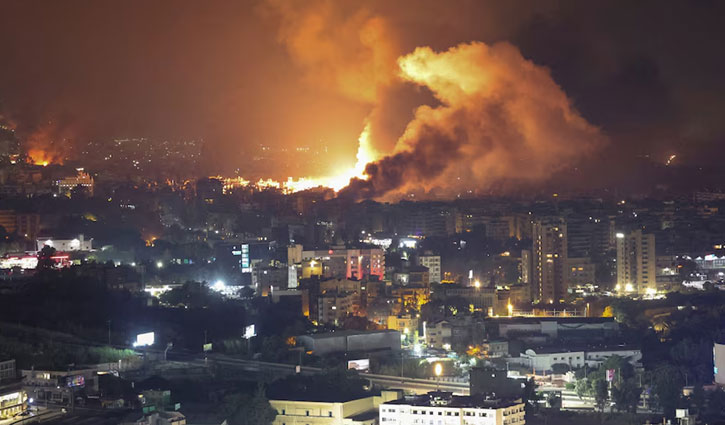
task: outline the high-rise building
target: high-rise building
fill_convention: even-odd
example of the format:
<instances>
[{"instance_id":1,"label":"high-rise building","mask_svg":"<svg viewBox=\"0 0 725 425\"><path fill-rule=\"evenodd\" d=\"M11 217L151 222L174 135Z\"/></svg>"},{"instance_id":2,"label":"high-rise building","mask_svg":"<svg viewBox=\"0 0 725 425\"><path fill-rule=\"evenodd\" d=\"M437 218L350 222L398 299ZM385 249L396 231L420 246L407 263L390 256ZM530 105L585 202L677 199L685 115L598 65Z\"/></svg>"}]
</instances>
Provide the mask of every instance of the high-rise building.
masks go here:
<instances>
[{"instance_id":1,"label":"high-rise building","mask_svg":"<svg viewBox=\"0 0 725 425\"><path fill-rule=\"evenodd\" d=\"M616 292L643 294L656 291L656 266L655 235L651 233L647 234L638 229L627 233L619 232L616 235L617 261L617 284L615 288Z\"/></svg>"},{"instance_id":2,"label":"high-rise building","mask_svg":"<svg viewBox=\"0 0 725 425\"><path fill-rule=\"evenodd\" d=\"M568 289L567 256L567 228L566 221L560 217L547 217L536 219L533 224L533 272L534 299L539 302L550 303L558 302L566 296Z\"/></svg>"},{"instance_id":3,"label":"high-rise building","mask_svg":"<svg viewBox=\"0 0 725 425\"><path fill-rule=\"evenodd\" d=\"M530 285L532 282L532 252L529 250L522 250L521 253L520 266L520 270L521 282L526 285Z\"/></svg>"},{"instance_id":4,"label":"high-rise building","mask_svg":"<svg viewBox=\"0 0 725 425\"><path fill-rule=\"evenodd\" d=\"M426 253L423 255L418 256L418 264L427 268L429 273L429 283L440 283L441 279L441 261L440 256L434 255L430 253Z\"/></svg>"}]
</instances>

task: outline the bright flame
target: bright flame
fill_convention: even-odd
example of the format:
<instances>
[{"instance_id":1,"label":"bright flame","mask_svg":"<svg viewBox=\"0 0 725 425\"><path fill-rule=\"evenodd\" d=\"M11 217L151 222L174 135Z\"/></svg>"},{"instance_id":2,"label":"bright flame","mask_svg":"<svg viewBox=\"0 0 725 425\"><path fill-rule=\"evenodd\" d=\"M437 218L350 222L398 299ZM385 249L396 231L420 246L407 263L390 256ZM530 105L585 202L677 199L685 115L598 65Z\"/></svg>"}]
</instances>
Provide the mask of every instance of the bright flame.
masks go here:
<instances>
[{"instance_id":1,"label":"bright flame","mask_svg":"<svg viewBox=\"0 0 725 425\"><path fill-rule=\"evenodd\" d=\"M379 157L372 147L370 139L370 123L366 123L365 127L360 135L358 140L359 144L356 156L357 161L355 165L335 175L329 176L304 178L294 179L290 177L285 181L279 181L271 179L260 179L256 182L252 182L241 177L231 178L227 178L219 176L213 177L222 181L223 185L223 190L225 193L239 187L254 187L261 190L268 189L277 189L287 194L293 193L320 187L327 187L337 192L348 185L351 179L355 178L366 179L365 168L368 163L375 161Z\"/></svg>"},{"instance_id":2,"label":"bright flame","mask_svg":"<svg viewBox=\"0 0 725 425\"><path fill-rule=\"evenodd\" d=\"M47 166L54 161L51 155L46 151L39 149L30 149L27 154L29 162L36 165Z\"/></svg>"}]
</instances>

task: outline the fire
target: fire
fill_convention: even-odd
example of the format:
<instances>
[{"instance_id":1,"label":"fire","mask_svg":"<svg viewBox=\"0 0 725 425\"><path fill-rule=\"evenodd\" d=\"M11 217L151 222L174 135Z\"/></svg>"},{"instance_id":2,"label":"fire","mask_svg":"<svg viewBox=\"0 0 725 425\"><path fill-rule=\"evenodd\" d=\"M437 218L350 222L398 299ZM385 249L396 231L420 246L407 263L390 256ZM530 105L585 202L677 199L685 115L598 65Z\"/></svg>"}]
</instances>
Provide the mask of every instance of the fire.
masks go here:
<instances>
[{"instance_id":1,"label":"fire","mask_svg":"<svg viewBox=\"0 0 725 425\"><path fill-rule=\"evenodd\" d=\"M371 146L370 135L370 125L368 122L357 140L359 142L355 165L336 174L328 176L314 177L306 177L295 179L290 177L285 181L279 181L271 179L260 179L255 182L247 180L242 177L231 178L218 176L212 177L222 181L223 189L225 193L239 187L254 187L261 190L266 189L277 189L287 194L294 193L320 187L330 188L336 192L347 186L352 178L366 179L365 168L367 164L374 161L379 157Z\"/></svg>"},{"instance_id":2,"label":"fire","mask_svg":"<svg viewBox=\"0 0 725 425\"><path fill-rule=\"evenodd\" d=\"M40 149L29 149L27 154L28 158L28 162L36 165L47 166L54 162L52 155L45 151Z\"/></svg>"}]
</instances>

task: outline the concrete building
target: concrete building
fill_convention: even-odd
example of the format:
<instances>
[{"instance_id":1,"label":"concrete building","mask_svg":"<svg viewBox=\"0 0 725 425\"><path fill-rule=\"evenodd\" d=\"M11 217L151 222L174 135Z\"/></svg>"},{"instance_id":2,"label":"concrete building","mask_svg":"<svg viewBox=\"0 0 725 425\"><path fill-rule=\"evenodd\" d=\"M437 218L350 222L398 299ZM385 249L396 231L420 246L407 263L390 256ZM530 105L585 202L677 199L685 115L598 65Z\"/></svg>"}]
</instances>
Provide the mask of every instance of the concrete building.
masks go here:
<instances>
[{"instance_id":1,"label":"concrete building","mask_svg":"<svg viewBox=\"0 0 725 425\"><path fill-rule=\"evenodd\" d=\"M482 353L487 357L506 357L509 353L509 342L506 340L493 340L491 341L486 341L481 344Z\"/></svg>"},{"instance_id":2,"label":"concrete building","mask_svg":"<svg viewBox=\"0 0 725 425\"><path fill-rule=\"evenodd\" d=\"M656 281L656 266L655 235L644 233L639 229L628 233L618 232L616 236L617 264L617 283L614 289L621 294L645 294L655 292L657 288Z\"/></svg>"},{"instance_id":3,"label":"concrete building","mask_svg":"<svg viewBox=\"0 0 725 425\"><path fill-rule=\"evenodd\" d=\"M619 324L612 318L593 318L575 317L541 318L533 317L529 318L519 317L512 318L498 318L487 321L488 326L492 332L496 330L499 338L519 338L527 336L543 336L551 340L560 338L569 339L601 339L617 335L619 331Z\"/></svg>"},{"instance_id":4,"label":"concrete building","mask_svg":"<svg viewBox=\"0 0 725 425\"><path fill-rule=\"evenodd\" d=\"M582 287L596 284L595 273L595 264L592 263L590 257L568 257L567 262L567 270L569 273L568 279L570 288Z\"/></svg>"},{"instance_id":5,"label":"concrete building","mask_svg":"<svg viewBox=\"0 0 725 425\"><path fill-rule=\"evenodd\" d=\"M23 383L24 389L28 394L36 400L45 404L53 404L63 406L70 406L73 402L74 394L82 389L86 395L93 395L99 392L98 369L83 369L81 370L50 371L48 370L22 370Z\"/></svg>"},{"instance_id":6,"label":"concrete building","mask_svg":"<svg viewBox=\"0 0 725 425\"><path fill-rule=\"evenodd\" d=\"M441 261L440 256L434 255L430 253L426 253L426 254L418 256L418 265L428 268L428 276L429 280L428 284L433 283L440 283L441 279Z\"/></svg>"},{"instance_id":7,"label":"concrete building","mask_svg":"<svg viewBox=\"0 0 725 425\"><path fill-rule=\"evenodd\" d=\"M322 355L333 353L365 352L384 351L391 351L398 352L401 348L401 335L398 331L388 330L379 330L374 331L339 331L308 335L302 335L297 337L298 344L304 346L307 351L311 351L317 355Z\"/></svg>"},{"instance_id":8,"label":"concrete building","mask_svg":"<svg viewBox=\"0 0 725 425\"><path fill-rule=\"evenodd\" d=\"M356 314L359 309L359 293L347 292L333 290L320 294L317 299L317 322L320 324L329 324L340 325L341 319L350 314Z\"/></svg>"},{"instance_id":9,"label":"concrete building","mask_svg":"<svg viewBox=\"0 0 725 425\"><path fill-rule=\"evenodd\" d=\"M387 329L398 331L405 338L403 342L409 344L416 343L418 340L419 319L416 317L409 314L407 315L388 316L387 321Z\"/></svg>"},{"instance_id":10,"label":"concrete building","mask_svg":"<svg viewBox=\"0 0 725 425\"><path fill-rule=\"evenodd\" d=\"M462 349L471 345L476 345L481 343L485 338L485 325L482 318L476 318L468 315L462 316L452 316L447 319L434 322L426 325L425 329L426 335L426 341L429 347L448 350L452 349Z\"/></svg>"},{"instance_id":11,"label":"concrete building","mask_svg":"<svg viewBox=\"0 0 725 425\"><path fill-rule=\"evenodd\" d=\"M567 254L567 228L566 221L559 217L549 217L535 220L533 224L533 280L535 301L546 303L558 302L566 297L568 291Z\"/></svg>"},{"instance_id":12,"label":"concrete building","mask_svg":"<svg viewBox=\"0 0 725 425\"><path fill-rule=\"evenodd\" d=\"M8 234L17 234L32 239L36 238L37 235L40 230L40 214L34 213L20 213L14 210L0 210L0 226L2 226Z\"/></svg>"},{"instance_id":13,"label":"concrete building","mask_svg":"<svg viewBox=\"0 0 725 425\"><path fill-rule=\"evenodd\" d=\"M318 250L302 251L300 255L295 245L295 249L288 248L288 260L297 260L301 255L301 262L303 266L303 277L307 278L311 275L320 275L325 277L355 279L360 280L364 278L376 277L378 279L382 279L385 273L385 264L384 251L379 248L349 249L342 247L335 247L325 250ZM304 268L305 262L313 269L305 277Z\"/></svg>"},{"instance_id":14,"label":"concrete building","mask_svg":"<svg viewBox=\"0 0 725 425\"><path fill-rule=\"evenodd\" d=\"M463 396L454 396L449 392L435 391L424 395L410 396L397 400L380 404L380 424L391 425L420 425L424 424L457 425L525 425L525 404L519 399L508 400L489 398L485 395Z\"/></svg>"},{"instance_id":15,"label":"concrete building","mask_svg":"<svg viewBox=\"0 0 725 425\"><path fill-rule=\"evenodd\" d=\"M17 379L17 373L14 359L9 360L0 361L0 382L7 381L11 381Z\"/></svg>"},{"instance_id":16,"label":"concrete building","mask_svg":"<svg viewBox=\"0 0 725 425\"><path fill-rule=\"evenodd\" d=\"M270 399L270 404L278 413L272 425L306 425L310 424L321 425L378 425L378 409L381 404L395 400L402 396L402 391L383 391L378 395L355 399L350 399L338 397L322 401L305 399L304 395L298 395L297 400L275 399Z\"/></svg>"},{"instance_id":17,"label":"concrete building","mask_svg":"<svg viewBox=\"0 0 725 425\"><path fill-rule=\"evenodd\" d=\"M572 369L584 367L585 365L589 367L598 367L606 360L611 357L616 355L625 359L631 364L636 367L641 365L642 354L640 350L635 348L615 346L616 347L602 347L574 349L555 347L551 347L536 349L528 349L518 357L508 358L507 361L510 364L517 364L534 370L537 374L541 372L550 372L554 364L566 364Z\"/></svg>"},{"instance_id":18,"label":"concrete building","mask_svg":"<svg viewBox=\"0 0 725 425\"><path fill-rule=\"evenodd\" d=\"M429 347L440 349L450 350L452 346L452 339L453 331L452 326L447 320L441 320L436 322L426 325L426 342Z\"/></svg>"},{"instance_id":19,"label":"concrete building","mask_svg":"<svg viewBox=\"0 0 725 425\"><path fill-rule=\"evenodd\" d=\"M28 398L27 394L22 387L22 381L18 378L15 366L15 360L10 360L0 361L0 420L11 418L15 415L24 411L28 408Z\"/></svg>"},{"instance_id":20,"label":"concrete building","mask_svg":"<svg viewBox=\"0 0 725 425\"><path fill-rule=\"evenodd\" d=\"M55 181L55 183L59 194L68 194L78 187L84 188L91 197L93 195L94 187L94 178L91 176L82 169L77 169L77 175L66 177Z\"/></svg>"},{"instance_id":21,"label":"concrete building","mask_svg":"<svg viewBox=\"0 0 725 425\"><path fill-rule=\"evenodd\" d=\"M36 241L36 250L39 251L46 245L54 248L59 252L82 251L91 251L93 238L86 240L83 234L79 234L77 238L67 239L56 239L52 237L39 237Z\"/></svg>"},{"instance_id":22,"label":"concrete building","mask_svg":"<svg viewBox=\"0 0 725 425\"><path fill-rule=\"evenodd\" d=\"M532 282L532 252L529 250L521 250L520 268L521 282L525 285L530 285Z\"/></svg>"}]
</instances>

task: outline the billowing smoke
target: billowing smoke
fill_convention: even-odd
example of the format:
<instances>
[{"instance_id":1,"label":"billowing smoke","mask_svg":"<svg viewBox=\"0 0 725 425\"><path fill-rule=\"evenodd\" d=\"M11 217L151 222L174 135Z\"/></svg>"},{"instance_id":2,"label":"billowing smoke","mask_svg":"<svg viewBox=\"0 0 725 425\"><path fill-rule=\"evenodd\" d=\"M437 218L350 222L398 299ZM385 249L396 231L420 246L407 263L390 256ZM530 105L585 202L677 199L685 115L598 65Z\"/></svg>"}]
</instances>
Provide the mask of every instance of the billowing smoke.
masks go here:
<instances>
[{"instance_id":1,"label":"billowing smoke","mask_svg":"<svg viewBox=\"0 0 725 425\"><path fill-rule=\"evenodd\" d=\"M28 158L28 161L37 165L62 164L69 149L69 141L73 132L71 128L68 124L63 124L57 121L48 121L27 132L26 136L21 137L22 145Z\"/></svg>"},{"instance_id":2,"label":"billowing smoke","mask_svg":"<svg viewBox=\"0 0 725 425\"><path fill-rule=\"evenodd\" d=\"M396 60L399 54L389 27L385 19L364 8L357 8L351 11L345 10L344 6L332 1L293 2L284 0L268 0L266 4L270 11L278 16L280 21L279 39L286 47L292 59L302 70L305 79L319 87L325 87L354 100L373 104L377 102L378 90L387 85L395 78Z\"/></svg>"},{"instance_id":3,"label":"billowing smoke","mask_svg":"<svg viewBox=\"0 0 725 425\"><path fill-rule=\"evenodd\" d=\"M371 10L354 3L350 4L335 1L313 0L302 2L292 2L284 0L266 0L265 10L279 19L279 39L302 74L304 80L318 89L331 91L362 104L368 105L371 109L365 121L360 123L360 130L367 132L365 151L359 150L358 157L378 157L391 150L415 107L421 103L410 103L419 100L409 94L398 75L397 59L403 53L397 41L398 35L385 18Z\"/></svg>"},{"instance_id":4,"label":"billowing smoke","mask_svg":"<svg viewBox=\"0 0 725 425\"><path fill-rule=\"evenodd\" d=\"M537 183L595 150L604 143L604 137L575 110L571 101L551 77L548 70L525 59L517 48L507 43L498 43L491 46L478 42L460 45L440 54L427 47L417 48L414 52L398 59L400 78L431 90L440 106L419 106L391 154L366 166L367 180L355 179L340 194L355 198L394 198L403 196L410 191L445 193L450 196L473 190L487 190L503 184L514 185Z\"/></svg>"}]
</instances>

